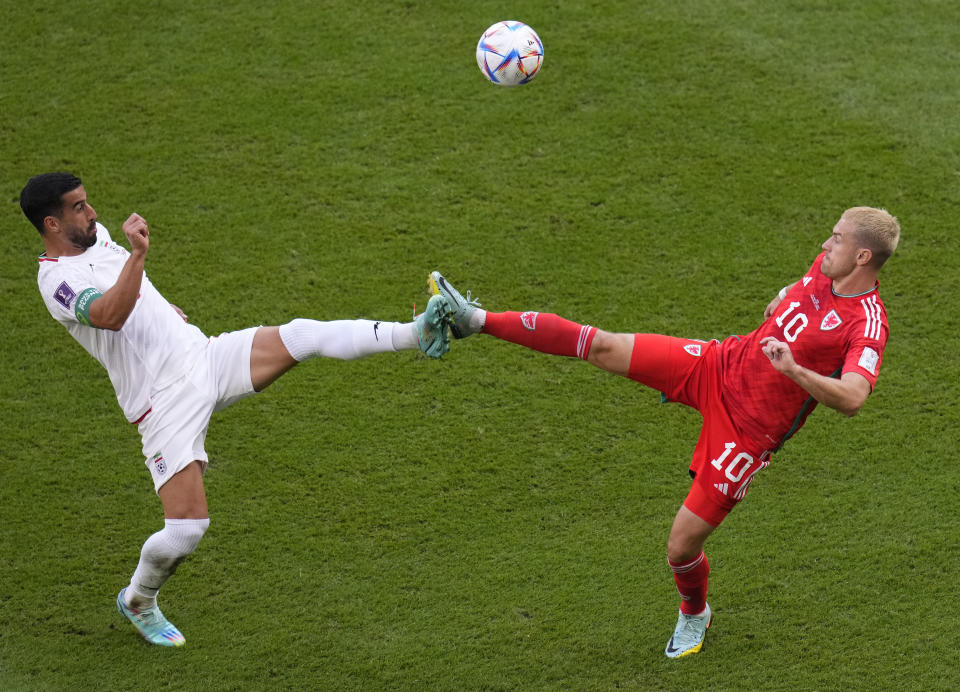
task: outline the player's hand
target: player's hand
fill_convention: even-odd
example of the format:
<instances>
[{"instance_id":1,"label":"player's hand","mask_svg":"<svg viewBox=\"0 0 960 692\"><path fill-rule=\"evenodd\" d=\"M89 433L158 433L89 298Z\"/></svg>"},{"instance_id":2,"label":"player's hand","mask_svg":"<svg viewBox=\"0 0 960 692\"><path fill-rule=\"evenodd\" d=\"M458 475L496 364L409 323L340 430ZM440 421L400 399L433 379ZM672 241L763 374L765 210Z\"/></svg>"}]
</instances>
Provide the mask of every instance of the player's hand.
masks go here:
<instances>
[{"instance_id":1,"label":"player's hand","mask_svg":"<svg viewBox=\"0 0 960 692\"><path fill-rule=\"evenodd\" d=\"M145 219L138 214L132 213L123 224L122 229L131 245L131 252L146 255L149 245L149 229Z\"/></svg>"},{"instance_id":2,"label":"player's hand","mask_svg":"<svg viewBox=\"0 0 960 692\"><path fill-rule=\"evenodd\" d=\"M184 322L189 322L188 317L182 310L182 309L175 305L171 304L171 306Z\"/></svg>"},{"instance_id":3,"label":"player's hand","mask_svg":"<svg viewBox=\"0 0 960 692\"><path fill-rule=\"evenodd\" d=\"M770 318L782 300L778 295L773 298L767 306L764 311L763 316L765 320Z\"/></svg>"},{"instance_id":4,"label":"player's hand","mask_svg":"<svg viewBox=\"0 0 960 692\"><path fill-rule=\"evenodd\" d=\"M797 366L791 350L788 344L779 340L774 337L765 337L760 342L762 351L768 358L775 369L782 373L787 374Z\"/></svg>"}]
</instances>

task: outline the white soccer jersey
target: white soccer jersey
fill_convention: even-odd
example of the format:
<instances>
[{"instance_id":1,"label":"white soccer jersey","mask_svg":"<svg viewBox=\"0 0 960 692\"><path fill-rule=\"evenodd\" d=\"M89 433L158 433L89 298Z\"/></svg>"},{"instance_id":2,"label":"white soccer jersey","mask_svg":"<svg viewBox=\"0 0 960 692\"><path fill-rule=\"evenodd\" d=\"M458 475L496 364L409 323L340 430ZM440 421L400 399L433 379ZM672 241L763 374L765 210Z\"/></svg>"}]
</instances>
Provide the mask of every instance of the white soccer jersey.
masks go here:
<instances>
[{"instance_id":1,"label":"white soccer jersey","mask_svg":"<svg viewBox=\"0 0 960 692\"><path fill-rule=\"evenodd\" d=\"M97 223L97 243L81 254L67 257L47 257L44 252L39 259L38 285L49 313L107 370L126 420L137 422L150 408L150 393L162 388L185 374L196 353L208 339L198 328L185 322L156 289L144 273L136 304L122 328L117 331L96 328L84 323L84 308L78 309L78 303L89 309L89 303L114 285L130 253L112 240L106 228Z\"/></svg>"}]
</instances>

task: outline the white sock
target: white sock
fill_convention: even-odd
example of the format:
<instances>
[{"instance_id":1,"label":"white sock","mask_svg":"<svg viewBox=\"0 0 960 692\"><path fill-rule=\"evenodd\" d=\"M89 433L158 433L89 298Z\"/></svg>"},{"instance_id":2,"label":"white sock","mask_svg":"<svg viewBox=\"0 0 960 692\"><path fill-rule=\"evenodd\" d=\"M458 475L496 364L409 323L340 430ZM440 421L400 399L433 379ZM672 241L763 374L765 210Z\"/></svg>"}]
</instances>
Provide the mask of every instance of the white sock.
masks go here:
<instances>
[{"instance_id":1,"label":"white sock","mask_svg":"<svg viewBox=\"0 0 960 692\"><path fill-rule=\"evenodd\" d=\"M408 323L394 323L394 328L392 334L392 342L395 350L419 349L419 339L415 321Z\"/></svg>"},{"instance_id":2,"label":"white sock","mask_svg":"<svg viewBox=\"0 0 960 692\"><path fill-rule=\"evenodd\" d=\"M209 525L210 519L165 519L165 528L150 536L144 544L141 553L140 561L125 593L126 606L136 609L150 608L156 604L156 595L160 588L175 571L180 562L193 552Z\"/></svg>"},{"instance_id":3,"label":"white sock","mask_svg":"<svg viewBox=\"0 0 960 692\"><path fill-rule=\"evenodd\" d=\"M308 319L296 319L279 327L280 337L291 356L299 362L314 357L320 356L352 361L372 354L418 347L415 323L401 323L365 320L342 320L325 322Z\"/></svg>"},{"instance_id":4,"label":"white sock","mask_svg":"<svg viewBox=\"0 0 960 692\"><path fill-rule=\"evenodd\" d=\"M469 325L471 328L480 331L484 327L487 311L482 309L477 309L472 314L470 318Z\"/></svg>"}]
</instances>

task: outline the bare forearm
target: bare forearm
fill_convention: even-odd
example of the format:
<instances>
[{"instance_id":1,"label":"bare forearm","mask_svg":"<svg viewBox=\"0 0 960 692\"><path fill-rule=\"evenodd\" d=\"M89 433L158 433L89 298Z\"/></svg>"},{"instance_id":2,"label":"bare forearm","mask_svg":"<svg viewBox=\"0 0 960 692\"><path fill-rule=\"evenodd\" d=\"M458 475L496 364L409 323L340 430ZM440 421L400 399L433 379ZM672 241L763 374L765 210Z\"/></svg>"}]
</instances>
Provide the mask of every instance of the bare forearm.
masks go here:
<instances>
[{"instance_id":1,"label":"bare forearm","mask_svg":"<svg viewBox=\"0 0 960 692\"><path fill-rule=\"evenodd\" d=\"M847 416L853 416L858 412L870 390L865 393L862 388L854 386L848 381L822 375L798 365L783 373L805 390L820 403L838 411Z\"/></svg>"},{"instance_id":2,"label":"bare forearm","mask_svg":"<svg viewBox=\"0 0 960 692\"><path fill-rule=\"evenodd\" d=\"M134 251L127 260L115 284L90 305L90 320L92 325L102 329L119 330L123 326L136 304L140 291L145 262L145 253Z\"/></svg>"}]
</instances>

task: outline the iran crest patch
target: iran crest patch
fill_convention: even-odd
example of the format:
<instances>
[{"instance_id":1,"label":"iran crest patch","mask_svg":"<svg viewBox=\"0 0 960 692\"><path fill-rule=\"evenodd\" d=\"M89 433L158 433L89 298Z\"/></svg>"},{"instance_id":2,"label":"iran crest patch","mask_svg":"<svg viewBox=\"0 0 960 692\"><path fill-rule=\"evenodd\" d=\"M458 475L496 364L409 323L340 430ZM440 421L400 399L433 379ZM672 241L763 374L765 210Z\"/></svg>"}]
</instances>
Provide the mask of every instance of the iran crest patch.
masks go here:
<instances>
[{"instance_id":1,"label":"iran crest patch","mask_svg":"<svg viewBox=\"0 0 960 692\"><path fill-rule=\"evenodd\" d=\"M157 453L151 460L157 473L162 476L166 473L167 469L166 465L163 458L162 453Z\"/></svg>"}]
</instances>

